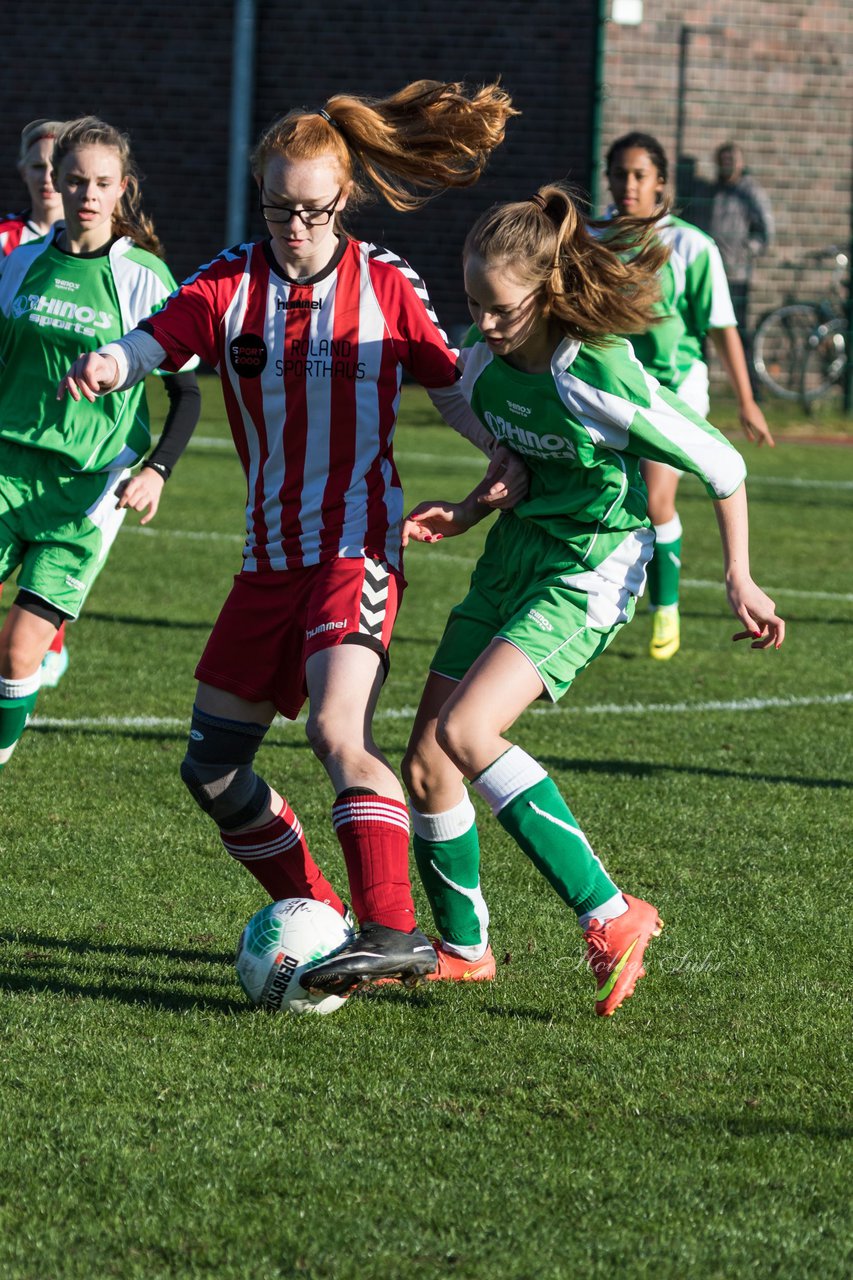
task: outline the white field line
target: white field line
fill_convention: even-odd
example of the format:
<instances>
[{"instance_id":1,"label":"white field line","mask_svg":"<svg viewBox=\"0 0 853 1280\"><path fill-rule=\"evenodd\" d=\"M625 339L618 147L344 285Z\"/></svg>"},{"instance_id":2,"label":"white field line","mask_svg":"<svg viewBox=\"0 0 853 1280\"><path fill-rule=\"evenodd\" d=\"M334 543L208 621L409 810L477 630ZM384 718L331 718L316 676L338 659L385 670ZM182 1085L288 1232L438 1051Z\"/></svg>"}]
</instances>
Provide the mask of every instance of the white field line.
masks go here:
<instances>
[{"instance_id":1,"label":"white field line","mask_svg":"<svg viewBox=\"0 0 853 1280\"><path fill-rule=\"evenodd\" d=\"M848 704L853 703L853 691L836 694L800 697L753 698L699 702L655 703L611 703L574 706L565 705L529 708L528 715L601 715L698 714L718 712L746 712ZM175 730L186 729L190 717L118 716L66 718L35 716L28 722L31 729L60 730L91 729L158 729ZM380 709L375 716L376 720L413 720L416 709L411 707ZM277 717L272 727L278 729L304 725L306 717L300 716L294 723Z\"/></svg>"},{"instance_id":2,"label":"white field line","mask_svg":"<svg viewBox=\"0 0 853 1280\"><path fill-rule=\"evenodd\" d=\"M153 538L162 537L204 542L229 542L233 544L244 542L244 536L236 534L145 527L125 524L121 533ZM465 565L472 568L477 557L454 554L443 549L428 548L414 553L419 557L419 567L428 564L439 567L449 564ZM837 593L779 587L765 587L771 594L786 597L799 597L837 601L853 601L853 593ZM723 590L723 581L690 579L682 579L682 585L689 588Z\"/></svg>"},{"instance_id":3,"label":"white field line","mask_svg":"<svg viewBox=\"0 0 853 1280\"><path fill-rule=\"evenodd\" d=\"M853 490L853 480L827 480L780 476L764 476L749 474L747 487L764 486L790 488L813 488L837 490ZM466 467L484 469L485 458L477 454L455 456L450 459L446 456L400 450L395 454L397 462L430 465L443 469L450 467ZM193 437L191 444L197 447L218 450L234 450L233 442L229 438L206 437Z\"/></svg>"}]
</instances>

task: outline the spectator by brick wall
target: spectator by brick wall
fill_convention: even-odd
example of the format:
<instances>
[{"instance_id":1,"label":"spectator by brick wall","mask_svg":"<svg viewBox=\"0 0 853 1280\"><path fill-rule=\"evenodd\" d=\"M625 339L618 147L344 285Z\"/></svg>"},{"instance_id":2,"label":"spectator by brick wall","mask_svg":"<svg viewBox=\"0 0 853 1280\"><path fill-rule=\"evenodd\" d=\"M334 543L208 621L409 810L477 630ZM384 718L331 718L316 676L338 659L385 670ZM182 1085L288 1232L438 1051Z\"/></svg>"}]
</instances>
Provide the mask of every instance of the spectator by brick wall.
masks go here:
<instances>
[{"instance_id":1,"label":"spectator by brick wall","mask_svg":"<svg viewBox=\"0 0 853 1280\"><path fill-rule=\"evenodd\" d=\"M851 230L851 137L853 133L853 9L847 0L766 0L751 6L732 0L683 4L668 0L645 0L640 26L607 25L601 165L608 142L631 127L655 133L669 152L672 170L680 169L679 199L689 196L692 175L710 181L715 175L713 155L718 144L733 139L742 146L748 168L771 198L777 226L775 245L757 266L753 282L752 321L781 300L794 283L794 273L784 263L830 244L849 245ZM828 268L810 268L795 279L802 296L818 296L828 283ZM680 103L682 118L681 156L676 155Z\"/></svg>"}]
</instances>

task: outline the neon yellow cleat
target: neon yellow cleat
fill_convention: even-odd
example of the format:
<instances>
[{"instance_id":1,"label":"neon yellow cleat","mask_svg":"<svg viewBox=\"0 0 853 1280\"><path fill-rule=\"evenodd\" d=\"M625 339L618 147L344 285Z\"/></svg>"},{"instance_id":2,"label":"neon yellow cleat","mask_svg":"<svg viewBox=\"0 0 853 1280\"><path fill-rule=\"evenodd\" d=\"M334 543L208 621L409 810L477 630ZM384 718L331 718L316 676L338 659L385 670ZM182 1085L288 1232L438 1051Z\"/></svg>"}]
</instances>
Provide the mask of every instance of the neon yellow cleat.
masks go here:
<instances>
[{"instance_id":1,"label":"neon yellow cleat","mask_svg":"<svg viewBox=\"0 0 853 1280\"><path fill-rule=\"evenodd\" d=\"M653 629L649 652L651 657L658 660L666 660L672 657L680 648L680 619L678 605L658 607L653 613L652 618Z\"/></svg>"}]
</instances>

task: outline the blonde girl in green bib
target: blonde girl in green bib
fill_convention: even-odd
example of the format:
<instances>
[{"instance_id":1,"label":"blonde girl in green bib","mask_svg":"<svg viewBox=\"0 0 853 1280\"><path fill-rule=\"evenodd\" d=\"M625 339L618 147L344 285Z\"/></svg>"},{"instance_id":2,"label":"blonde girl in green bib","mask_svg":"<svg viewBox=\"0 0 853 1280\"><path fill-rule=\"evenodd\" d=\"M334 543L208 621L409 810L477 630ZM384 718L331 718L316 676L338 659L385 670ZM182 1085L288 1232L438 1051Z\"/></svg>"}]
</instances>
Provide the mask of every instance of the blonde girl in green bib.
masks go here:
<instances>
[{"instance_id":1,"label":"blonde girl in green bib","mask_svg":"<svg viewBox=\"0 0 853 1280\"><path fill-rule=\"evenodd\" d=\"M52 158L54 184L63 199L64 221L55 224L44 239L22 245L7 258L0 280L0 584L17 570L17 594L0 631L0 770L7 764L35 704L41 681L41 663L62 622L77 617L129 508L141 512L145 524L156 514L164 483L197 422L200 399L194 374L184 371L165 380L171 406L158 445L147 459L151 436L143 385L113 394L82 410L57 400L56 385L80 349L97 349L158 309L176 286L150 222L142 212L127 137L98 119L87 117L68 123L56 136Z\"/></svg>"},{"instance_id":2,"label":"blonde girl in green bib","mask_svg":"<svg viewBox=\"0 0 853 1280\"><path fill-rule=\"evenodd\" d=\"M651 224L629 221L604 240L587 226L568 192L548 185L527 201L497 206L482 216L467 236L464 253L465 289L480 340L464 352L462 387L476 414L494 436L522 456L530 472L529 496L493 524L464 600L452 610L421 700L403 768L412 804L416 859L440 934L438 977L463 980L494 977L495 964L488 942L488 913L479 884L479 842L466 779L579 919L596 983L595 1013L608 1017L635 989L648 942L662 927L654 905L623 893L608 875L546 769L505 735L526 707L541 697L558 700L631 618L654 546L639 463L647 458L695 474L715 504L721 536L728 598L740 627L734 639L750 638L753 648L780 647L785 627L772 601L750 578L744 461L723 436L647 373L620 332L642 331L651 323L658 294L656 278L667 255ZM462 534L486 515L475 490L461 501L421 503L406 522L407 537L423 541Z\"/></svg>"}]
</instances>

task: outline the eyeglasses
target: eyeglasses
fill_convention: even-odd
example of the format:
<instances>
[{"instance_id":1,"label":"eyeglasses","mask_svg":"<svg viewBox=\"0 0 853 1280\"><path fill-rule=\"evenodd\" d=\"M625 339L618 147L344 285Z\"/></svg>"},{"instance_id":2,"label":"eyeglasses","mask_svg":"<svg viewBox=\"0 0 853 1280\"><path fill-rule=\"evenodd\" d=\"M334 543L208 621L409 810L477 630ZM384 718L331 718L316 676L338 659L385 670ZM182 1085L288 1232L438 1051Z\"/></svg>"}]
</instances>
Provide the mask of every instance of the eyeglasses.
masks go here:
<instances>
[{"instance_id":1,"label":"eyeglasses","mask_svg":"<svg viewBox=\"0 0 853 1280\"><path fill-rule=\"evenodd\" d=\"M342 194L342 189L339 189L332 201L327 205L318 209L295 209L280 205L272 205L264 203L264 192L260 191L260 210L265 220L270 223L286 223L298 216L305 227L323 226L329 223L332 218Z\"/></svg>"}]
</instances>

